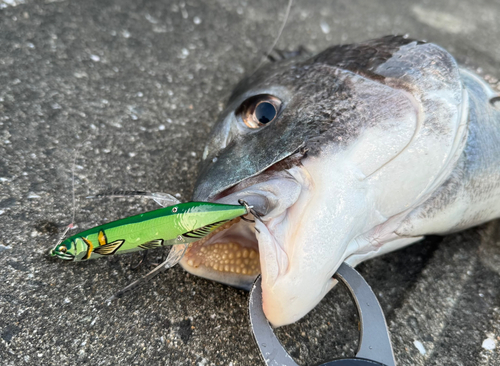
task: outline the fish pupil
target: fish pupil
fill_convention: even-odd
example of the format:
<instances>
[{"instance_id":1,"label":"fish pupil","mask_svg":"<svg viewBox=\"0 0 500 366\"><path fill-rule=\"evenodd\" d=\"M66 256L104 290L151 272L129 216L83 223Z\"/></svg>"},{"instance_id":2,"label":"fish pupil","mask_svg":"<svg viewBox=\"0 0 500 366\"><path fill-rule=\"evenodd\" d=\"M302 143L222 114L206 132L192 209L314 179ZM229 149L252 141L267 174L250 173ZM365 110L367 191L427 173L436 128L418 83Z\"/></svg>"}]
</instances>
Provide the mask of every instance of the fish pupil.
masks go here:
<instances>
[{"instance_id":1,"label":"fish pupil","mask_svg":"<svg viewBox=\"0 0 500 366\"><path fill-rule=\"evenodd\" d=\"M257 120L261 123L266 124L273 120L275 118L276 114L276 110L275 106L271 103L267 102L260 102L256 108L254 113Z\"/></svg>"}]
</instances>

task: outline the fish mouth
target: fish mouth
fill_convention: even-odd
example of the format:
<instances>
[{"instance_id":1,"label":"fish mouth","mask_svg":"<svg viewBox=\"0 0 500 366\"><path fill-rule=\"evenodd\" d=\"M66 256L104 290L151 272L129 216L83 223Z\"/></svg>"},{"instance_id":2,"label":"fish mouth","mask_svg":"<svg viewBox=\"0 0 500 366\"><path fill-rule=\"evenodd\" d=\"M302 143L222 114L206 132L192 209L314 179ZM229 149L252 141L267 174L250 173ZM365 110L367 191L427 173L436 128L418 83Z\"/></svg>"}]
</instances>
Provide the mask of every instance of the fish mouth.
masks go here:
<instances>
[{"instance_id":1,"label":"fish mouth","mask_svg":"<svg viewBox=\"0 0 500 366\"><path fill-rule=\"evenodd\" d=\"M324 158L307 157L282 169L278 163L259 174L248 178L213 197L194 197L200 200L204 199L227 204L236 204L242 199L252 206L259 215L252 224L241 218L229 223L218 232L191 245L180 263L185 270L195 275L236 287L249 290L258 274L262 274L262 289L263 309L266 317L273 326L283 326L297 321L309 312L333 288L335 281L332 277L342 262L358 250L358 243L354 238L364 230L368 215L365 183L359 179L359 171L339 158L340 163L324 169Z\"/></svg>"},{"instance_id":2,"label":"fish mouth","mask_svg":"<svg viewBox=\"0 0 500 366\"><path fill-rule=\"evenodd\" d=\"M327 172L336 176L334 184L317 179L318 171L325 171L321 159L306 158L301 160L299 164L280 170L278 164L259 174L248 178L231 188L207 200L236 205L241 199L251 205L258 215L252 224L242 218L230 223L223 229L202 241L192 244L180 262L184 269L195 275L236 287L249 290L258 274L262 274L262 289L263 309L267 319L275 327L293 323L300 319L316 306L335 284L332 277L340 264L356 250L356 245L351 246L350 242L361 224L365 222L366 206L362 199L365 191L356 187L359 182L354 174L350 173L345 164L335 170ZM330 204L330 196L325 199L324 193L340 199L338 204Z\"/></svg>"},{"instance_id":3,"label":"fish mouth","mask_svg":"<svg viewBox=\"0 0 500 366\"><path fill-rule=\"evenodd\" d=\"M184 268L193 274L247 290L256 277L260 272L259 255L258 242L255 235L255 227L253 223L245 221L241 218L237 218L220 227L210 235L200 240L190 244L181 262Z\"/></svg>"},{"instance_id":4,"label":"fish mouth","mask_svg":"<svg viewBox=\"0 0 500 366\"><path fill-rule=\"evenodd\" d=\"M252 207L257 216L249 214L244 217L239 217L223 225L209 235L198 241L191 243L180 263L184 269L195 275L219 282L249 291L257 276L264 271L261 246L258 239L264 235L272 237L273 249L283 259L286 255L282 248L283 244L273 236L276 223L282 221L291 207L296 204L302 190L302 186L295 175L299 167L283 170L279 170L274 166L262 173L247 179L215 196L210 200L217 203L236 204L242 200ZM286 260L280 260L278 272L286 271Z\"/></svg>"}]
</instances>

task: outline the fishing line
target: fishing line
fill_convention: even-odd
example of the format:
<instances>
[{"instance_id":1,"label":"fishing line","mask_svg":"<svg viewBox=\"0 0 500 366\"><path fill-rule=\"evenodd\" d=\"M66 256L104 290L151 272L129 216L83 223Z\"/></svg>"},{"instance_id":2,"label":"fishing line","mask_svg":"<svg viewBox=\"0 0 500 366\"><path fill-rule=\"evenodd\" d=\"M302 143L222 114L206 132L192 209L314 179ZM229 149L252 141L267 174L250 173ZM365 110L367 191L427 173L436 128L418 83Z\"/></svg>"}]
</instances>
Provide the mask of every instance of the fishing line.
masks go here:
<instances>
[{"instance_id":1,"label":"fishing line","mask_svg":"<svg viewBox=\"0 0 500 366\"><path fill-rule=\"evenodd\" d=\"M76 161L78 154L78 149L76 148L75 147L74 152L72 167L72 219L70 224L66 226L65 230L64 230L56 244L56 247L60 245L64 239L64 238L69 230L73 229L75 226L76 207L75 190L75 177Z\"/></svg>"},{"instance_id":2,"label":"fishing line","mask_svg":"<svg viewBox=\"0 0 500 366\"><path fill-rule=\"evenodd\" d=\"M76 228L75 222L76 214L76 205L75 184L75 180L76 162L78 155L79 149L83 149L85 145L91 138L87 138L75 147L73 155L72 170L71 178L72 184L72 217L71 221L69 225L67 225L56 244L55 247L59 246L61 244L69 230Z\"/></svg>"},{"instance_id":3,"label":"fishing line","mask_svg":"<svg viewBox=\"0 0 500 366\"><path fill-rule=\"evenodd\" d=\"M108 191L100 192L96 194L90 195L85 198L89 199L102 198L106 197L117 198L124 198L137 197L151 199L161 206L165 207L181 203L181 201L174 196L167 193L160 192L156 192L124 190L114 190Z\"/></svg>"},{"instance_id":4,"label":"fishing line","mask_svg":"<svg viewBox=\"0 0 500 366\"><path fill-rule=\"evenodd\" d=\"M75 190L75 176L76 162L78 151L75 147L72 168L72 217L71 226L72 228L75 220L76 210Z\"/></svg>"},{"instance_id":5,"label":"fishing line","mask_svg":"<svg viewBox=\"0 0 500 366\"><path fill-rule=\"evenodd\" d=\"M258 70L269 56L271 54L280 38L283 31L288 20L293 1L294 0L289 0L288 3L286 10L284 19L281 26L277 36L268 51L262 59L256 68L254 72Z\"/></svg>"}]
</instances>

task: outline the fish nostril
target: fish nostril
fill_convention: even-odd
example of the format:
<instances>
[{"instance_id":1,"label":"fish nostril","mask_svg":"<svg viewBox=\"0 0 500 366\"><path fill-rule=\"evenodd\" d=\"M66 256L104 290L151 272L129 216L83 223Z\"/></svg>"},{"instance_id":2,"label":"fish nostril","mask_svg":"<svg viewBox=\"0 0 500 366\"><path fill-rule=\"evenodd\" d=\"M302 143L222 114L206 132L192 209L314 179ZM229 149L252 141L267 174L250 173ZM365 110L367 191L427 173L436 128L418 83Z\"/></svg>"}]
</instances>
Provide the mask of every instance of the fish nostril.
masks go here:
<instances>
[{"instance_id":1,"label":"fish nostril","mask_svg":"<svg viewBox=\"0 0 500 366\"><path fill-rule=\"evenodd\" d=\"M498 110L500 110L500 96L498 96L491 98L489 101L492 106Z\"/></svg>"}]
</instances>

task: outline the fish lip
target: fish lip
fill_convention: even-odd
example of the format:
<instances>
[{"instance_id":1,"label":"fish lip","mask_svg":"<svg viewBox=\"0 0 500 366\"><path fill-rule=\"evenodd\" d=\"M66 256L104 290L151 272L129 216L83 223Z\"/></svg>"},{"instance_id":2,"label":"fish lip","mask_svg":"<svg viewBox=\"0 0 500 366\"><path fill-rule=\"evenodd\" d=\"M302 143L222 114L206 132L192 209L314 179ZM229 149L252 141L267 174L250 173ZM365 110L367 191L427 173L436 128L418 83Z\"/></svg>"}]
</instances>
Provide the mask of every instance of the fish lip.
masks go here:
<instances>
[{"instance_id":1,"label":"fish lip","mask_svg":"<svg viewBox=\"0 0 500 366\"><path fill-rule=\"evenodd\" d=\"M267 188L262 188L262 184L273 181L279 184L281 179L282 182L292 182L297 186L301 186L296 177L289 171L296 167L304 168L301 163L301 160L306 157L307 150L301 148L282 160L280 160L269 166L264 170L257 173L226 187L222 190L213 192L206 197L208 201L213 202L234 204L238 203L236 198L233 203L229 201L232 196L245 200L248 204L253 206L253 208L260 216L264 217L275 208L283 194L280 190L269 190L268 195L262 194ZM296 194L295 200L289 203L288 208L297 201L300 190ZM254 196L256 200L249 199ZM240 195L247 193L244 197ZM261 201L257 201L260 197ZM195 199L198 198L195 194Z\"/></svg>"},{"instance_id":2,"label":"fish lip","mask_svg":"<svg viewBox=\"0 0 500 366\"><path fill-rule=\"evenodd\" d=\"M295 164L301 160L305 155L305 144L302 142L293 148L283 152L277 156L275 156L273 161L260 167L254 166L253 162L246 167L246 171L240 171L239 169L231 176L229 180L214 179L214 173L222 174L222 172L215 172L214 169L220 169L220 166L228 166L235 162L228 160L221 165L221 161L229 154L226 152L227 148L222 151L222 156L216 157L211 161L203 163L196 183L193 195L193 200L198 201L208 201L213 202L225 196L240 184L244 183L250 179L258 177L277 166L291 160L291 164Z\"/></svg>"},{"instance_id":3,"label":"fish lip","mask_svg":"<svg viewBox=\"0 0 500 366\"><path fill-rule=\"evenodd\" d=\"M214 197L212 202L231 204L237 203L241 200L251 206L253 210L258 214L260 220L267 221L272 218L282 215L285 211L296 203L299 197L301 190L301 186L297 179L286 171L279 171L274 173L251 177L237 185L229 188Z\"/></svg>"}]
</instances>

